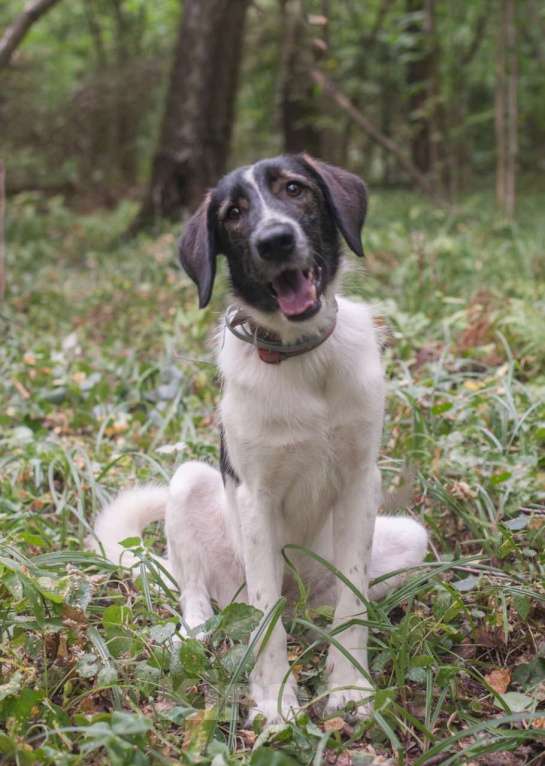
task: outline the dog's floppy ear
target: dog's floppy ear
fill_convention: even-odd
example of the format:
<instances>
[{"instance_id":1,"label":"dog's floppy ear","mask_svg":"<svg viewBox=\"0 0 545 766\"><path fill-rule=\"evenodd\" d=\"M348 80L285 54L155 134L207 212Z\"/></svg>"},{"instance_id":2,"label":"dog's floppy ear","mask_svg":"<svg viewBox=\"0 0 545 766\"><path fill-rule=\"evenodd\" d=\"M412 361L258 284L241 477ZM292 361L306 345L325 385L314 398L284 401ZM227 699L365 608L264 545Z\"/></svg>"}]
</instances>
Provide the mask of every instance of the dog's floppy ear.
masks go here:
<instances>
[{"instance_id":1,"label":"dog's floppy ear","mask_svg":"<svg viewBox=\"0 0 545 766\"><path fill-rule=\"evenodd\" d=\"M360 257L364 256L361 240L361 231L366 217L368 197L366 186L359 177L341 168L317 160L306 154L302 154L303 163L316 179L320 186L338 227L351 250Z\"/></svg>"},{"instance_id":2,"label":"dog's floppy ear","mask_svg":"<svg viewBox=\"0 0 545 766\"><path fill-rule=\"evenodd\" d=\"M178 245L181 265L198 288L199 308L204 308L209 303L215 278L217 251L216 242L214 212L212 204L212 194L208 193L204 200L186 225Z\"/></svg>"}]
</instances>

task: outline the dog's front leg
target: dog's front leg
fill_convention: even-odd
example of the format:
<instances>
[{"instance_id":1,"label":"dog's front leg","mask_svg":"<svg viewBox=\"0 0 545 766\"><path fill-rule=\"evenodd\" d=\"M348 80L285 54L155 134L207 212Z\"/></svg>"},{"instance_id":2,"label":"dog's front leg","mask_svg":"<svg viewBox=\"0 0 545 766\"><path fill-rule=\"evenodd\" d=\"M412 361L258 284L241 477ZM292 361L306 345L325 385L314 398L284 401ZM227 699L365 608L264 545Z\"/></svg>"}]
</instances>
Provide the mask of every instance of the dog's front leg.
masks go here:
<instances>
[{"instance_id":1,"label":"dog's front leg","mask_svg":"<svg viewBox=\"0 0 545 766\"><path fill-rule=\"evenodd\" d=\"M373 466L362 470L360 474L348 477L343 492L333 511L334 564L367 600L368 596L368 572L380 484L380 477L377 469ZM330 693L326 713L329 714L351 702L357 706L356 714L360 717L367 715L373 688L369 678L367 654L367 628L361 624L353 624L335 636L336 641L350 654L353 661L332 643L329 651L327 666L330 673L328 684ZM367 615L365 603L338 578L337 583L337 597L333 628L351 620L365 620Z\"/></svg>"},{"instance_id":2,"label":"dog's front leg","mask_svg":"<svg viewBox=\"0 0 545 766\"><path fill-rule=\"evenodd\" d=\"M282 595L283 565L278 532L277 504L267 491L248 491L244 486L238 492L239 514L248 598L250 604L263 612L265 617ZM259 642L255 648L256 662L250 676L250 693L255 705L250 714L251 719L260 713L270 722L278 721L298 708L295 682L290 674L282 690L282 683L289 671L287 653L286 634L280 618L265 643Z\"/></svg>"}]
</instances>

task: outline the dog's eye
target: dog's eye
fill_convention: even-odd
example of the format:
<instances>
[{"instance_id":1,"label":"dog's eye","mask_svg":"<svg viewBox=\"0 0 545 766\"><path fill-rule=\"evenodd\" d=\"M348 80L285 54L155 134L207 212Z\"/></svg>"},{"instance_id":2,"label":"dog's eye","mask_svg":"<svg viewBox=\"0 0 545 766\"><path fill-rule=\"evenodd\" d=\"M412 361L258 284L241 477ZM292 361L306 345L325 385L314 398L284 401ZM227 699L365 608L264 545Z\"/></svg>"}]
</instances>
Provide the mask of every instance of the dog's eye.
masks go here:
<instances>
[{"instance_id":1,"label":"dog's eye","mask_svg":"<svg viewBox=\"0 0 545 766\"><path fill-rule=\"evenodd\" d=\"M286 184L286 191L290 197L296 197L300 195L303 190L302 185L295 181L291 181Z\"/></svg>"},{"instance_id":2,"label":"dog's eye","mask_svg":"<svg viewBox=\"0 0 545 766\"><path fill-rule=\"evenodd\" d=\"M241 215L241 210L239 207L235 206L231 206L227 211L226 216L227 219L233 221L240 219Z\"/></svg>"}]
</instances>

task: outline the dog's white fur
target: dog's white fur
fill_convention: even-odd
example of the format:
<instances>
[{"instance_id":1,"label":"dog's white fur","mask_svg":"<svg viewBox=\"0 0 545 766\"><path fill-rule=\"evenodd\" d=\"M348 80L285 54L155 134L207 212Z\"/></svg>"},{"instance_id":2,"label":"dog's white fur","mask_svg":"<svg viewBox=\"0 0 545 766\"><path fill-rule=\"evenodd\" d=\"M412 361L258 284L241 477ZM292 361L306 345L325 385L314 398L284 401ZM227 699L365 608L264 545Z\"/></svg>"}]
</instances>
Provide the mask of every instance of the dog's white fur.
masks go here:
<instances>
[{"instance_id":1,"label":"dog's white fur","mask_svg":"<svg viewBox=\"0 0 545 766\"><path fill-rule=\"evenodd\" d=\"M246 583L239 596L267 614L288 586L281 551L288 542L307 546L332 563L367 597L369 579L421 563L427 548L427 533L420 524L407 517L376 517L381 495L380 476L376 464L382 428L385 385L377 336L369 306L338 297L338 323L331 337L313 351L272 366L261 361L254 348L225 331L218 342L218 359L224 384L220 412L229 459L240 480L239 486L228 480L225 489L219 471L204 463L187 462L176 471L168 489L149 487L123 493L98 516L95 531L109 558L134 563L118 544L121 539L140 534L148 522L164 517L168 549L168 566L180 588L184 624L196 630L212 615L211 598L223 608ZM333 644L328 654L330 712L352 701L360 705L359 712L365 716L366 702L372 692L367 669L367 630L359 620L335 636L337 641L358 662L363 673ZM258 657L250 678L255 710L271 721L279 719L279 690L289 670L285 630L279 621ZM334 626L357 616L365 618L365 604L347 587L309 557L292 555L314 600L335 606ZM334 309L333 288L323 298L322 311L299 327L278 315L272 318L253 312L255 321L280 333L286 343L302 333L315 332L330 321ZM283 714L298 709L295 680L290 675L280 704ZM371 589L370 598L379 598L404 579L398 574Z\"/></svg>"}]
</instances>

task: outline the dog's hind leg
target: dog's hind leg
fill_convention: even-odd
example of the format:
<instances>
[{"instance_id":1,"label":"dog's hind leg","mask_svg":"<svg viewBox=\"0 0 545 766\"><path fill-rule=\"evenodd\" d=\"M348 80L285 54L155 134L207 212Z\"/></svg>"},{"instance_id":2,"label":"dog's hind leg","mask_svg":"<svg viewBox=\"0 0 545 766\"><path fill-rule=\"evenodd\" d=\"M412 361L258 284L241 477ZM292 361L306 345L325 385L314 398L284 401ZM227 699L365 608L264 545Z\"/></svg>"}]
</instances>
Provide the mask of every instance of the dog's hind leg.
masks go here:
<instances>
[{"instance_id":1,"label":"dog's hind leg","mask_svg":"<svg viewBox=\"0 0 545 766\"><path fill-rule=\"evenodd\" d=\"M211 600L216 600L221 608L233 598L243 581L243 571L229 537L225 519L225 492L219 471L204 463L186 462L178 469L171 480L165 522L169 564L179 585L181 595L180 600L185 628L196 630L213 615Z\"/></svg>"},{"instance_id":2,"label":"dog's hind leg","mask_svg":"<svg viewBox=\"0 0 545 766\"><path fill-rule=\"evenodd\" d=\"M376 519L369 572L369 577L371 581L391 572L416 566L422 562L426 554L428 545L428 536L424 527L418 522L408 517L383 516L379 515ZM403 582L408 577L407 572L390 577L370 587L370 599L375 600L380 599Z\"/></svg>"},{"instance_id":3,"label":"dog's hind leg","mask_svg":"<svg viewBox=\"0 0 545 766\"><path fill-rule=\"evenodd\" d=\"M425 528L418 522L408 517L383 516L379 515L376 519L373 538L369 574L370 582L392 572L413 567L421 564L427 552L428 538ZM336 578L321 565L312 565L306 578L310 586L311 601L312 605L334 604L336 582ZM368 597L376 602L400 585L411 575L405 572L387 578L376 584L370 585ZM316 550L327 560L331 561L331 552L323 545Z\"/></svg>"}]
</instances>

